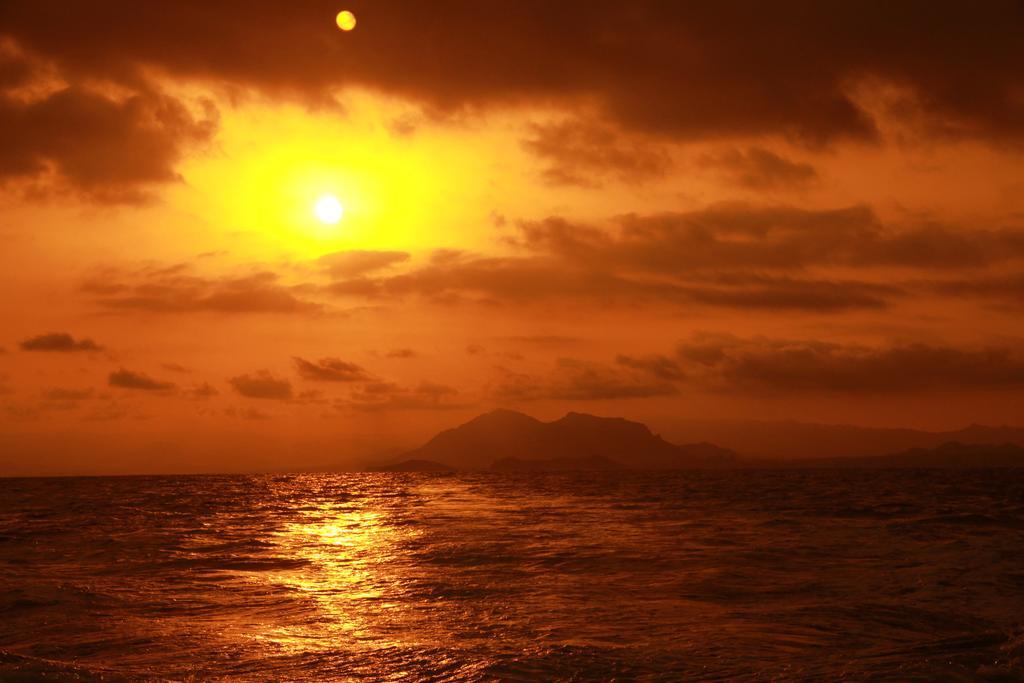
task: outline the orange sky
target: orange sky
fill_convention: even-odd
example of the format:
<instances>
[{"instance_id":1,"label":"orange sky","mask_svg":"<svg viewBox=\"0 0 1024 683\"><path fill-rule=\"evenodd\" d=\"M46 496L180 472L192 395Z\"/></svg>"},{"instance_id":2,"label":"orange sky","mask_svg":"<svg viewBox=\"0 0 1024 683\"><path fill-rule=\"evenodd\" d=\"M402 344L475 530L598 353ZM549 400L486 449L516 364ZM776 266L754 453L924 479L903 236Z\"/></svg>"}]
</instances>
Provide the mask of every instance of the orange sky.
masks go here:
<instances>
[{"instance_id":1,"label":"orange sky","mask_svg":"<svg viewBox=\"0 0 1024 683\"><path fill-rule=\"evenodd\" d=\"M895 8L826 7L827 3L505 2L351 2L359 25L345 34L333 24L340 6L327 2L160 2L11 0L0 7L0 471L179 471L298 467L343 462L414 444L433 432L500 405L548 418L576 410L664 424L675 418L751 418L946 428L980 422L1024 424L1024 270L1024 8L1016 2L906 2ZM334 226L317 220L312 207L325 194L340 200L345 216Z\"/></svg>"}]
</instances>

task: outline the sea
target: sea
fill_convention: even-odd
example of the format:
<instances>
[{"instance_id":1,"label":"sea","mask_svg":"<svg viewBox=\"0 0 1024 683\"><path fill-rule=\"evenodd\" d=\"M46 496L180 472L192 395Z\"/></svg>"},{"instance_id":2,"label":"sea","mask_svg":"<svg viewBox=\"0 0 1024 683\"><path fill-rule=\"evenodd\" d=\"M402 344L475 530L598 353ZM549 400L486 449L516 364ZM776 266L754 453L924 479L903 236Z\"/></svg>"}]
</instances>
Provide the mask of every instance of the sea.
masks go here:
<instances>
[{"instance_id":1,"label":"sea","mask_svg":"<svg viewBox=\"0 0 1024 683\"><path fill-rule=\"evenodd\" d=\"M264 475L0 479L0 681L72 680L77 681L495 681L1024 680L1024 470L746 470L706 472L494 473L335 473Z\"/></svg>"}]
</instances>

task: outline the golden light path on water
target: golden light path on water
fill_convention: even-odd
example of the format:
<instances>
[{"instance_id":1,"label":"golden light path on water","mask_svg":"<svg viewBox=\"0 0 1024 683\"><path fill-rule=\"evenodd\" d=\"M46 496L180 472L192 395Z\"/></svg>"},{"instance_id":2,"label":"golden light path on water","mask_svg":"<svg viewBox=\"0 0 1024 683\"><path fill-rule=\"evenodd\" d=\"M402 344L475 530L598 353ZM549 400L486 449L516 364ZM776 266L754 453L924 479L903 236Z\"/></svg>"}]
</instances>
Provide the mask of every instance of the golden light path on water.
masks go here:
<instances>
[{"instance_id":1,"label":"golden light path on water","mask_svg":"<svg viewBox=\"0 0 1024 683\"><path fill-rule=\"evenodd\" d=\"M509 509L452 479L408 482L398 479L383 487L378 479L365 488L351 481L342 489L322 484L322 478L303 476L299 489L294 481L280 484L285 490L271 495L289 501L279 524L266 535L266 541L284 564L281 568L251 572L248 578L270 597L285 594L293 616L284 618L281 609L268 614L267 621L237 624L234 635L282 656L308 657L311 653L336 654L340 646L368 652L408 652L410 648L444 648L457 638L456 630L471 628L471 622L452 621L438 592L448 583L416 553L425 545L444 556L444 550L428 540L433 522L471 518L482 541L486 536L486 528ZM501 579L481 576L486 583Z\"/></svg>"},{"instance_id":2,"label":"golden light path on water","mask_svg":"<svg viewBox=\"0 0 1024 683\"><path fill-rule=\"evenodd\" d=\"M321 503L299 511L300 520L286 524L283 530L275 534L276 542L285 555L307 561L303 566L264 577L268 582L298 591L314 602L321 619L308 623L281 625L263 632L261 636L285 650L307 652L319 646L325 651L336 647L336 637L344 636L347 641L373 641L373 647L399 646L401 641L380 638L382 622L390 622L402 605L386 600L386 590L395 587L385 572L397 552L398 536L412 534L390 525L384 512L359 509L344 503Z\"/></svg>"},{"instance_id":3,"label":"golden light path on water","mask_svg":"<svg viewBox=\"0 0 1024 683\"><path fill-rule=\"evenodd\" d=\"M252 572L247 579L260 586L267 596L286 594L294 616L285 619L278 610L263 623L237 624L236 635L281 656L307 657L316 652L326 656L338 652L339 645L368 652L422 646L438 646L449 636L433 616L432 606L417 598L417 582L422 579L416 571L411 549L422 532L410 518L419 507L408 499L419 496L398 481L392 490L361 491L357 485L340 490L334 487L319 488L315 477L303 478L306 490L296 490L294 482L281 485L288 490L280 497L289 501L278 524L266 536L266 543L273 547L273 554L284 561L282 568Z\"/></svg>"},{"instance_id":4,"label":"golden light path on water","mask_svg":"<svg viewBox=\"0 0 1024 683\"><path fill-rule=\"evenodd\" d=\"M520 477L494 473L452 475L340 474L9 480L9 509L0 514L0 587L7 586L0 632L0 680L371 680L376 681L629 680L1011 680L990 666L1024 651L1024 635L1019 626L1023 533L1020 479L989 471L937 472L826 471L639 473L578 473Z\"/></svg>"}]
</instances>

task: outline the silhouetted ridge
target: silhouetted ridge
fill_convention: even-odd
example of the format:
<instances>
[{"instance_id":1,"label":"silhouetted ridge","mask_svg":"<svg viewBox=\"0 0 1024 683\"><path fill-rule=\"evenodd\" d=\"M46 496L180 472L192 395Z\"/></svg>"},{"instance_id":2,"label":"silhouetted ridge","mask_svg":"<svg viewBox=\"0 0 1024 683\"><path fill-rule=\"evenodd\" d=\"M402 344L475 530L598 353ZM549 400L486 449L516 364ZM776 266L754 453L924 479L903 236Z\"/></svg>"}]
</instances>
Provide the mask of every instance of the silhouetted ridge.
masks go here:
<instances>
[{"instance_id":1,"label":"silhouetted ridge","mask_svg":"<svg viewBox=\"0 0 1024 683\"><path fill-rule=\"evenodd\" d=\"M428 460L416 459L409 459L394 464L372 467L367 471L380 472L450 472L454 469L444 464Z\"/></svg>"},{"instance_id":2,"label":"silhouetted ridge","mask_svg":"<svg viewBox=\"0 0 1024 683\"><path fill-rule=\"evenodd\" d=\"M602 458L635 469L663 469L728 466L735 462L735 453L706 443L683 446L672 444L651 432L646 425L621 418L606 418L572 411L557 421L546 423L524 414L508 410L497 410L482 415L460 426L441 432L420 448L406 454L405 458L437 461L461 469L483 469L500 460L527 461L564 461L563 465L574 462L579 465L589 458Z\"/></svg>"},{"instance_id":3,"label":"silhouetted ridge","mask_svg":"<svg viewBox=\"0 0 1024 683\"><path fill-rule=\"evenodd\" d=\"M935 448L949 442L999 445L1007 442L1024 446L1024 427L973 425L960 429L936 432L902 428L882 428L857 426L846 424L822 424L791 421L719 420L678 420L665 420L662 424L667 439L679 443L710 441L748 456L779 459L832 458L890 455L917 448Z\"/></svg>"},{"instance_id":4,"label":"silhouetted ridge","mask_svg":"<svg viewBox=\"0 0 1024 683\"><path fill-rule=\"evenodd\" d=\"M554 472L577 471L604 471L624 469L624 465L618 462L602 456L590 456L575 458L556 458L536 460L513 458L505 458L495 461L489 468L496 471L515 472Z\"/></svg>"},{"instance_id":5,"label":"silhouetted ridge","mask_svg":"<svg viewBox=\"0 0 1024 683\"><path fill-rule=\"evenodd\" d=\"M933 448L915 448L892 454L877 456L834 458L813 461L813 466L836 467L891 468L989 468L1024 467L1024 447L1012 443L996 444L967 444L953 441Z\"/></svg>"}]
</instances>

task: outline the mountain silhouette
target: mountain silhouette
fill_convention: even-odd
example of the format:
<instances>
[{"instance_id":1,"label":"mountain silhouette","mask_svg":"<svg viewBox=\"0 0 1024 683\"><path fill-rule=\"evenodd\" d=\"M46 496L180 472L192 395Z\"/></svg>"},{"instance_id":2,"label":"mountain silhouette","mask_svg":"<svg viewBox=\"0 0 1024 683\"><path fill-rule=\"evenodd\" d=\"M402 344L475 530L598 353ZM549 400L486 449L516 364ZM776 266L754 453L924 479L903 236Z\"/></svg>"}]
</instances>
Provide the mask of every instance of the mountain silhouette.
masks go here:
<instances>
[{"instance_id":1,"label":"mountain silhouette","mask_svg":"<svg viewBox=\"0 0 1024 683\"><path fill-rule=\"evenodd\" d=\"M603 456L596 455L592 456L573 458L527 459L515 458L503 458L492 463L490 469L494 471L509 472L535 472L596 471L609 471L625 469L622 464Z\"/></svg>"},{"instance_id":2,"label":"mountain silhouette","mask_svg":"<svg viewBox=\"0 0 1024 683\"><path fill-rule=\"evenodd\" d=\"M597 457L609 461L609 465L640 469L719 468L736 464L736 453L707 443L680 445L672 444L651 432L646 425L621 418L610 418L572 412L553 422L543 422L525 414L509 410L497 410L482 415L462 425L439 433L423 446L403 455L403 459L432 461L460 469L486 469L498 460L534 461L520 468L544 468L536 461L557 461L548 464L555 469L594 469Z\"/></svg>"},{"instance_id":3,"label":"mountain silhouette","mask_svg":"<svg viewBox=\"0 0 1024 683\"><path fill-rule=\"evenodd\" d=\"M367 471L378 472L450 472L454 471L452 467L434 461L419 459L410 459L391 464L371 467Z\"/></svg>"},{"instance_id":4,"label":"mountain silhouette","mask_svg":"<svg viewBox=\"0 0 1024 683\"><path fill-rule=\"evenodd\" d=\"M496 410L477 417L464 424L441 432L420 447L396 457L393 463L369 468L373 471L405 471L438 472L456 470L488 470L504 472L652 470L746 468L752 467L785 468L957 468L1024 467L1024 447L1013 443L967 443L951 441L932 447L914 448L883 454L872 453L808 459L803 458L742 459L733 451L705 442L679 445L668 442L639 422L572 412L555 421L543 422L525 414L509 410ZM977 428L978 433L989 434L988 428Z\"/></svg>"},{"instance_id":5,"label":"mountain silhouette","mask_svg":"<svg viewBox=\"0 0 1024 683\"><path fill-rule=\"evenodd\" d=\"M1024 447L1012 443L996 444L966 444L958 442L949 442L934 448L915 448L896 453L885 455L831 458L812 461L800 461L799 467L880 468L991 468L1024 467Z\"/></svg>"},{"instance_id":6,"label":"mountain silhouette","mask_svg":"<svg viewBox=\"0 0 1024 683\"><path fill-rule=\"evenodd\" d=\"M999 445L1009 442L1024 447L1024 427L973 425L961 429L945 431L928 431L905 428L883 428L836 424L820 424L791 421L774 422L749 420L695 420L670 418L657 421L658 428L667 439L676 443L709 441L752 458L787 459L819 458L830 459L852 456L883 456L918 448L931 449L950 442Z\"/></svg>"}]
</instances>

